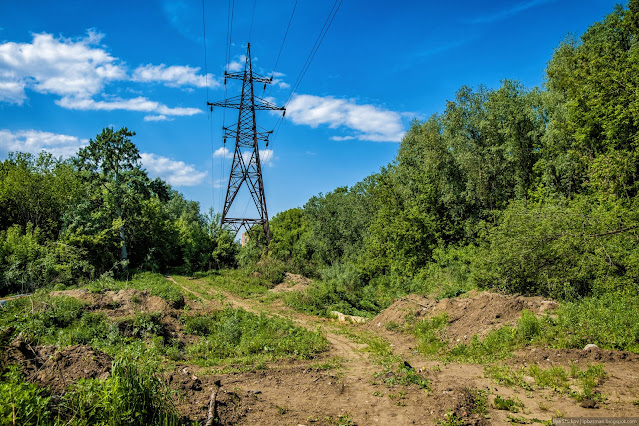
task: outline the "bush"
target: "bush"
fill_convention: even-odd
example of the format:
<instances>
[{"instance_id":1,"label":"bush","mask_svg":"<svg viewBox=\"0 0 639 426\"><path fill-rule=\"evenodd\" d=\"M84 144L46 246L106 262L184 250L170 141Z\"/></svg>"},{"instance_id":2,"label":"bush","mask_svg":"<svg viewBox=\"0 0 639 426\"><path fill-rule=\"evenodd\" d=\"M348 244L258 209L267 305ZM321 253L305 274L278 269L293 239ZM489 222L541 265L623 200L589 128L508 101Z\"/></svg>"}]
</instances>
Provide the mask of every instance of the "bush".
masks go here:
<instances>
[{"instance_id":1,"label":"bush","mask_svg":"<svg viewBox=\"0 0 639 426\"><path fill-rule=\"evenodd\" d=\"M617 291L621 291L638 294L637 279L639 275L639 241L632 233L636 227L638 219L634 210L617 205L610 205L585 197L579 197L569 202L556 202L538 207L528 206L523 202L513 202L504 212L498 225L489 230L485 244L478 249L471 265L471 280L481 287L531 295L544 295L559 299L574 300L581 297Z\"/></svg>"},{"instance_id":2,"label":"bush","mask_svg":"<svg viewBox=\"0 0 639 426\"><path fill-rule=\"evenodd\" d=\"M582 348L587 344L592 343L606 349L625 350L639 353L639 296L633 296L614 293L608 293L600 296L587 298L576 302L567 302L562 304L556 313L555 345L566 347Z\"/></svg>"},{"instance_id":3,"label":"bush","mask_svg":"<svg viewBox=\"0 0 639 426\"><path fill-rule=\"evenodd\" d=\"M7 231L0 231L0 294L8 294L14 292L31 292L39 288L59 283L68 285L83 279L93 278L94 269L84 258L84 251L61 243L44 241L39 228L32 226L30 222L25 229L17 225L11 226Z\"/></svg>"},{"instance_id":4,"label":"bush","mask_svg":"<svg viewBox=\"0 0 639 426\"><path fill-rule=\"evenodd\" d=\"M54 416L51 410L51 397L46 395L45 391L41 389L35 384L25 382L17 364L8 367L7 371L2 375L0 383L0 423L8 425L29 425L52 424Z\"/></svg>"},{"instance_id":5,"label":"bush","mask_svg":"<svg viewBox=\"0 0 639 426\"><path fill-rule=\"evenodd\" d=\"M71 424L139 425L179 425L179 418L171 398L171 394L167 386L154 372L158 366L151 363L125 357L113 362L111 376L104 381L97 379L87 380L83 379L74 385L68 393L64 395L61 409L61 413L68 417Z\"/></svg>"},{"instance_id":6,"label":"bush","mask_svg":"<svg viewBox=\"0 0 639 426\"><path fill-rule=\"evenodd\" d=\"M270 318L264 315L256 315L240 309L232 309L228 308L208 316L196 316L183 319L186 332L202 335L203 339L188 349L189 354L195 361L205 365L216 365L223 362L255 362L255 360L270 360L290 356L305 359L311 358L315 354L326 349L327 343L324 337L318 332L313 332L294 326L290 321L278 318Z\"/></svg>"},{"instance_id":7,"label":"bush","mask_svg":"<svg viewBox=\"0 0 639 426\"><path fill-rule=\"evenodd\" d=\"M530 311L526 309L522 313L520 320L518 321L517 328L518 337L525 342L530 342L541 334L542 330L542 322L535 314Z\"/></svg>"}]
</instances>

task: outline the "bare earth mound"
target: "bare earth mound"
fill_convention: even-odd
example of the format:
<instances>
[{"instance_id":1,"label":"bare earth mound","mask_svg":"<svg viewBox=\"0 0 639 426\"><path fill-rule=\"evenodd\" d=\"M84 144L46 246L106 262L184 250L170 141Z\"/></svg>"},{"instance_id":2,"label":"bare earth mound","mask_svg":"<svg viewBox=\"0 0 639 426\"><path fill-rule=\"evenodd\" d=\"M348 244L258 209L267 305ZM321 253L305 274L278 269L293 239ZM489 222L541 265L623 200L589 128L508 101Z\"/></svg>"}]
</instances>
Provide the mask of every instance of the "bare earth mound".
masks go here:
<instances>
[{"instance_id":1,"label":"bare earth mound","mask_svg":"<svg viewBox=\"0 0 639 426\"><path fill-rule=\"evenodd\" d=\"M298 274L294 274L287 272L283 281L283 282L277 285L268 291L276 293L295 291L301 291L307 288L311 280Z\"/></svg>"},{"instance_id":2,"label":"bare earth mound","mask_svg":"<svg viewBox=\"0 0 639 426\"><path fill-rule=\"evenodd\" d=\"M88 310L105 311L109 317L116 317L133 315L137 312L166 312L170 310L168 303L160 297L150 295L148 291L142 291L135 289L125 289L117 291L107 291L103 293L93 293L85 289L72 289L74 290L56 291L49 294L53 297L62 296L69 296L84 302L88 304Z\"/></svg>"},{"instance_id":3,"label":"bare earth mound","mask_svg":"<svg viewBox=\"0 0 639 426\"><path fill-rule=\"evenodd\" d=\"M96 378L105 379L109 376L111 369L111 358L106 354L85 345L76 345L63 348L58 348L54 346L37 346L32 348L19 335L10 345L5 355L6 364L22 364L22 370L28 380L51 390L55 394L63 394L68 387L82 378Z\"/></svg>"},{"instance_id":4,"label":"bare earth mound","mask_svg":"<svg viewBox=\"0 0 639 426\"><path fill-rule=\"evenodd\" d=\"M527 297L516 295L505 295L496 293L472 291L466 295L456 298L436 300L421 296L411 295L396 302L370 321L365 327L376 332L387 327L388 322L403 323L408 315L413 315L418 318L426 318L445 313L448 319L448 323L444 337L451 342L451 345L468 341L476 334L481 338L491 331L506 325L512 325L520 318L522 311L526 309L538 314L542 314L557 307L556 302L539 297Z\"/></svg>"}]
</instances>

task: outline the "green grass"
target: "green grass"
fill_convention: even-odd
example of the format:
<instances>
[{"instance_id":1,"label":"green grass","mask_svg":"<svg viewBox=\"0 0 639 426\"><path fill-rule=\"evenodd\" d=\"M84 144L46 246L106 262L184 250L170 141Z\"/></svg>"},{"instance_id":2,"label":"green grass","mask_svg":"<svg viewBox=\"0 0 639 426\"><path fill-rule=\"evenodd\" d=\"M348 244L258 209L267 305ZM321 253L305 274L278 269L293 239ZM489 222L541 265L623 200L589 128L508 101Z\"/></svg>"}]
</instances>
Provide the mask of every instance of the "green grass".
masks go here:
<instances>
[{"instance_id":1,"label":"green grass","mask_svg":"<svg viewBox=\"0 0 639 426\"><path fill-rule=\"evenodd\" d=\"M561 349L582 348L589 343L594 343L603 349L624 350L639 353L639 297L615 294L608 294L598 297L587 298L574 302L565 302L550 315L539 317L527 310L522 311L522 315L514 327L506 326L491 331L481 339L475 334L468 343L461 343L451 347L445 338L446 326L446 313L416 322L408 321L406 326L392 324L390 329L407 331L414 335L417 340L420 353L431 358L457 362L489 363L510 357L514 350L531 345L535 345Z\"/></svg>"},{"instance_id":2,"label":"green grass","mask_svg":"<svg viewBox=\"0 0 639 426\"><path fill-rule=\"evenodd\" d=\"M489 365L484 368L484 375L497 383L507 386L514 387L520 387L526 390L533 391L533 386L524 379L524 369L511 369L510 367L503 365Z\"/></svg>"},{"instance_id":3,"label":"green grass","mask_svg":"<svg viewBox=\"0 0 639 426\"><path fill-rule=\"evenodd\" d=\"M639 353L639 296L624 295L616 293L608 293L597 297L586 298L579 301L563 303L556 312L557 318L553 323L552 329L546 331L545 339L555 347L576 348L583 348L586 344L593 343L604 349L623 350Z\"/></svg>"},{"instance_id":4,"label":"green grass","mask_svg":"<svg viewBox=\"0 0 639 426\"><path fill-rule=\"evenodd\" d=\"M343 358L337 357L332 357L327 360L312 364L311 364L309 368L317 370L339 370L343 368L344 362Z\"/></svg>"},{"instance_id":5,"label":"green grass","mask_svg":"<svg viewBox=\"0 0 639 426\"><path fill-rule=\"evenodd\" d=\"M11 425L29 425L52 424L54 419L54 414L52 411L51 397L47 395L45 391L32 383L25 382L18 366L14 365L9 367L0 378L0 419L0 424Z\"/></svg>"},{"instance_id":6,"label":"green grass","mask_svg":"<svg viewBox=\"0 0 639 426\"><path fill-rule=\"evenodd\" d=\"M300 312L325 317L329 316L331 311L337 311L345 314L371 318L382 309L373 301L371 297L365 297L348 290L341 283L334 281L314 281L309 287L302 291L285 293L282 297L286 305Z\"/></svg>"},{"instance_id":7,"label":"green grass","mask_svg":"<svg viewBox=\"0 0 639 426\"><path fill-rule=\"evenodd\" d=\"M482 340L475 334L469 343L459 343L448 350L449 342L444 338L448 319L446 312L417 322L409 321L407 328L417 339L419 352L428 357L447 361L483 363L508 357L513 349L522 343L519 324L515 329L509 327L504 327L491 331Z\"/></svg>"},{"instance_id":8,"label":"green grass","mask_svg":"<svg viewBox=\"0 0 639 426\"><path fill-rule=\"evenodd\" d=\"M183 291L175 284L165 278L162 274L146 272L134 274L131 280L124 281L111 279L105 277L89 283L86 287L91 291L95 293L99 293L110 290L115 291L130 288L136 289L142 291L148 290L151 295L159 297L163 299L172 307L176 309L182 308L185 302Z\"/></svg>"},{"instance_id":9,"label":"green grass","mask_svg":"<svg viewBox=\"0 0 639 426\"><path fill-rule=\"evenodd\" d=\"M179 418L172 401L172 395L164 381L157 374L157 365L146 360L124 355L113 362L110 376L106 380L92 379L82 379L70 387L62 397L56 398L47 395L47 391L32 383L26 382L17 365L10 366L0 378L0 420L1 424L40 425L51 425L55 424L76 425L98 424L103 425L179 425Z\"/></svg>"},{"instance_id":10,"label":"green grass","mask_svg":"<svg viewBox=\"0 0 639 426\"><path fill-rule=\"evenodd\" d=\"M442 335L448 322L448 318L446 313L441 314L415 323L412 327L412 333L416 338L418 342L418 350L425 355L434 355L439 353L443 348L447 346L447 342L443 339Z\"/></svg>"},{"instance_id":11,"label":"green grass","mask_svg":"<svg viewBox=\"0 0 639 426\"><path fill-rule=\"evenodd\" d=\"M236 270L226 269L228 270L210 271L205 275L200 275L199 280L207 284L234 294L244 298L251 298L264 296L273 285L266 279L258 274L254 274L247 270L243 269L234 269ZM191 282L181 277L175 277L177 281L188 286Z\"/></svg>"},{"instance_id":12,"label":"green grass","mask_svg":"<svg viewBox=\"0 0 639 426\"><path fill-rule=\"evenodd\" d=\"M417 372L414 368L405 362L401 357L394 355L389 342L379 336L369 333L359 333L348 336L359 343L366 345L364 350L372 354L375 361L383 367L382 371L377 371L372 375L376 383L381 383L389 387L397 385L414 385L421 389L430 390L430 381Z\"/></svg>"},{"instance_id":13,"label":"green grass","mask_svg":"<svg viewBox=\"0 0 639 426\"><path fill-rule=\"evenodd\" d=\"M73 386L68 394L64 395L62 404L65 415L72 418L68 422L72 424L143 425L153 424L164 425L177 425L180 421L172 400L172 395L164 381L155 373L157 364L130 357L123 357L113 362L111 376L103 381L97 379L81 380Z\"/></svg>"},{"instance_id":14,"label":"green grass","mask_svg":"<svg viewBox=\"0 0 639 426\"><path fill-rule=\"evenodd\" d=\"M541 389L550 389L557 393L568 395L578 401L585 399L591 399L602 402L606 398L595 389L601 382L606 375L602 365L589 365L583 370L573 363L568 371L560 366L552 366L546 369L534 364L527 368L514 369L510 367L501 365L490 365L485 368L485 376L490 378L497 383L512 387L520 387L529 391ZM532 378L532 382L524 379L526 377ZM580 391L572 390L579 387Z\"/></svg>"},{"instance_id":15,"label":"green grass","mask_svg":"<svg viewBox=\"0 0 639 426\"><path fill-rule=\"evenodd\" d=\"M493 405L495 409L500 410L508 411L514 413L519 412L519 408L525 408L522 402L511 398L502 398L500 395L496 395L493 401Z\"/></svg>"},{"instance_id":16,"label":"green grass","mask_svg":"<svg viewBox=\"0 0 639 426\"><path fill-rule=\"evenodd\" d=\"M200 341L186 348L187 359L203 366L215 366L225 364L255 364L282 358L310 359L318 353L326 350L328 346L327 340L319 331L313 332L293 325L290 321L275 317L268 317L264 314L256 315L240 309L227 308L206 316L184 316L181 320L186 330L203 337Z\"/></svg>"},{"instance_id":17,"label":"green grass","mask_svg":"<svg viewBox=\"0 0 639 426\"><path fill-rule=\"evenodd\" d=\"M68 328L77 322L85 313L85 304L79 300L66 296L50 297L45 290L40 290L32 296L9 301L0 312L0 329L13 329L12 338L22 331L24 339L31 343L46 344L55 344L58 339L58 330Z\"/></svg>"},{"instance_id":18,"label":"green grass","mask_svg":"<svg viewBox=\"0 0 639 426\"><path fill-rule=\"evenodd\" d=\"M149 340L148 347L157 352L158 346L163 346L163 339L156 337L164 334L164 325L160 322L161 313L138 313L133 316L111 320L103 313L88 311L84 303L68 296L51 297L44 292L40 292L31 297L20 299L8 303L4 309L0 311L0 328L12 332L4 338L4 345L21 333L24 339L32 345L47 345L68 346L78 344L90 345L111 355L117 355L128 345L141 346L146 344L140 338Z\"/></svg>"}]
</instances>

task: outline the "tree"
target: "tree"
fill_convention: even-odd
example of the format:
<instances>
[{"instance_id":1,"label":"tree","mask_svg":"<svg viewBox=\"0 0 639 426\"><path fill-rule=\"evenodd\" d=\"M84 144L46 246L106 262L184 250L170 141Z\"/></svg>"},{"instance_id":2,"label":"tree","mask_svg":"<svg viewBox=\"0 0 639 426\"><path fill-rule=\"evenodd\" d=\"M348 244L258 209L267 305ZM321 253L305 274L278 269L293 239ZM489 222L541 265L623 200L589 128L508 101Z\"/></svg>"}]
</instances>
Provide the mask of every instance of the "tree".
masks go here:
<instances>
[{"instance_id":1,"label":"tree","mask_svg":"<svg viewBox=\"0 0 639 426\"><path fill-rule=\"evenodd\" d=\"M139 209L141 200L150 197L150 182L145 171L141 168L139 151L129 138L136 134L125 128L115 131L111 128L105 128L95 139L91 139L87 147L80 149L77 159L77 165L90 187L94 204L97 208L103 210L104 218L112 225L116 219L119 236L122 261L127 261L129 256L127 249L127 220L133 216Z\"/></svg>"},{"instance_id":2,"label":"tree","mask_svg":"<svg viewBox=\"0 0 639 426\"><path fill-rule=\"evenodd\" d=\"M585 183L591 191L612 192L616 196L628 199L639 193L639 16L639 0L630 0L628 11L619 6L601 22L594 23L579 40L569 39L559 46L547 68L549 92L564 102L559 105L562 132L550 134L544 145L545 151L555 151L559 141L561 150L572 154L572 162L578 162L578 166L569 168L570 172L576 171L580 174L574 180L581 184L580 190L584 190ZM610 186L610 179L618 180L620 185ZM547 166L552 166L554 162L550 159Z\"/></svg>"},{"instance_id":3,"label":"tree","mask_svg":"<svg viewBox=\"0 0 639 426\"><path fill-rule=\"evenodd\" d=\"M48 239L57 238L62 225L61 218L69 202L73 199L80 189L81 183L69 162L54 158L51 154L43 151L37 156L27 153L10 153L7 160L0 162L0 229L7 229L13 225L19 225L25 229L30 222L34 227L39 228L44 237Z\"/></svg>"}]
</instances>

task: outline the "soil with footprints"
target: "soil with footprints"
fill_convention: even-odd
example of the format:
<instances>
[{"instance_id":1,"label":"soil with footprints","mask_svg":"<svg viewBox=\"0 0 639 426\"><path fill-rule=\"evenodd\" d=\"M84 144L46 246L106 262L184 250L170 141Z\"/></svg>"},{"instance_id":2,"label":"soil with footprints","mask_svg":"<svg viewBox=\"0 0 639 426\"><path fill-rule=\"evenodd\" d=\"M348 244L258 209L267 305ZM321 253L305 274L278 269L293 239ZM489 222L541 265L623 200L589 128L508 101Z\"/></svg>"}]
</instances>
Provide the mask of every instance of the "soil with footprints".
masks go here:
<instances>
[{"instance_id":1,"label":"soil with footprints","mask_svg":"<svg viewBox=\"0 0 639 426\"><path fill-rule=\"evenodd\" d=\"M639 417L639 357L632 353L599 350L560 350L532 346L515 352L513 356L497 364L514 370L535 364L541 368L602 365L606 375L595 389L607 398L589 406L565 393L546 388L542 389L498 384L486 375L486 365L435 361L421 356L416 349L417 343L411 335L397 330L410 318L426 318L445 313L448 323L443 336L452 345L470 341L473 335L481 337L502 325L514 325L525 308L539 315L551 314L557 303L543 298L472 292L456 298L437 300L413 295L397 301L374 318L362 324L304 315L287 307L272 293L303 291L311 283L306 278L287 273L285 281L263 297L242 298L196 279L172 281L190 295L185 302L190 314L211 312L228 305L256 313L289 318L295 325L312 330L322 330L329 343L329 349L312 360L285 360L268 364L252 371L213 375L206 369L182 363L175 364L163 376L175 393L175 402L185 424L206 422L210 399L214 393L217 424L328 425L429 425L450 420L452 424L482 425L547 421L555 417ZM47 346L30 347L19 335L9 345L3 356L2 363L22 363L26 378L60 395L69 385L82 378L106 378L109 374L112 358L88 346L78 345L62 348ZM140 312L161 312L161 320L168 337L188 344L194 338L183 332L179 319L184 308L170 306L162 299L143 291L128 289L116 292L92 293L85 290L68 290L53 294L71 296L87 303L87 308L116 319ZM428 389L392 381L394 373L387 370L357 335L372 336L390 343L394 358L429 383ZM495 397L516 401L518 409L510 411L496 409ZM323 364L336 363L336 368L319 367ZM488 411L477 410L482 403Z\"/></svg>"}]
</instances>

